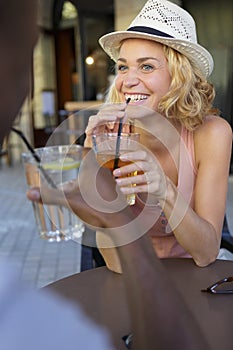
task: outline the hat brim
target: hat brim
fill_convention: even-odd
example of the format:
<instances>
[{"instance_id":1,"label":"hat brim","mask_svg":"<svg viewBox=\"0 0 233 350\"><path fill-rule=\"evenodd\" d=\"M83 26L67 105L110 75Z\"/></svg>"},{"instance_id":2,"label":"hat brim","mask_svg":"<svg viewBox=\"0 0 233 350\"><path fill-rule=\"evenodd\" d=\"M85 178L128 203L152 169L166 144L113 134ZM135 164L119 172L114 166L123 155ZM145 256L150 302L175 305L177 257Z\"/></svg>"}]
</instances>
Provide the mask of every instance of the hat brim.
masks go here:
<instances>
[{"instance_id":1,"label":"hat brim","mask_svg":"<svg viewBox=\"0 0 233 350\"><path fill-rule=\"evenodd\" d=\"M179 39L169 38L158 36L151 34L144 33L132 31L119 31L111 33L102 36L99 40L99 42L104 51L116 62L118 57L120 45L123 40L132 38L150 40L161 43L170 47L176 50L189 58L190 61L201 70L205 77L208 77L212 72L214 64L213 59L211 55L205 48L198 44L183 40Z\"/></svg>"}]
</instances>

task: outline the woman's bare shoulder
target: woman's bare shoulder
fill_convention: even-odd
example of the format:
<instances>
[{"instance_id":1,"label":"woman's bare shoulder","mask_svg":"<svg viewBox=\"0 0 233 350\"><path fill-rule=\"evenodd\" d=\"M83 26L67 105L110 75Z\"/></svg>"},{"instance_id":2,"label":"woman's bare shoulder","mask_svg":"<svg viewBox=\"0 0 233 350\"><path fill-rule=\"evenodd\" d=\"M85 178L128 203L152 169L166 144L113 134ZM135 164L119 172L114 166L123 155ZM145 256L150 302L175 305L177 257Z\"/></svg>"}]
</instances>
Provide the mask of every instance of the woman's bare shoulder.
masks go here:
<instances>
[{"instance_id":1,"label":"woman's bare shoulder","mask_svg":"<svg viewBox=\"0 0 233 350\"><path fill-rule=\"evenodd\" d=\"M225 137L228 139L232 138L232 129L230 125L227 120L222 117L213 115L209 115L205 117L203 124L198 127L195 131L194 133L195 139L200 139L205 138L205 140L208 138Z\"/></svg>"},{"instance_id":2,"label":"woman's bare shoulder","mask_svg":"<svg viewBox=\"0 0 233 350\"><path fill-rule=\"evenodd\" d=\"M230 156L232 145L232 130L230 125L224 118L217 116L211 115L206 117L202 125L194 131L194 139L195 151L196 163L198 167L203 159L207 165L206 159L210 159L214 156L216 159L218 154L220 158L228 160Z\"/></svg>"}]
</instances>

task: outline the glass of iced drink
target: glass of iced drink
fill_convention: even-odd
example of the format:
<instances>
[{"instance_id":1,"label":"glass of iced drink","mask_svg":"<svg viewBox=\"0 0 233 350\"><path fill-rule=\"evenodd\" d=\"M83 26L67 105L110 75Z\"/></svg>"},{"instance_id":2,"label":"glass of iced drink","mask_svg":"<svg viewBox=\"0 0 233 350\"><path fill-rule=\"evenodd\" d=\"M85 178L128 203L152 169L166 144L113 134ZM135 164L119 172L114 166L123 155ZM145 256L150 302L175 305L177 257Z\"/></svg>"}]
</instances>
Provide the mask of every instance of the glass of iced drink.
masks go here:
<instances>
[{"instance_id":1,"label":"glass of iced drink","mask_svg":"<svg viewBox=\"0 0 233 350\"><path fill-rule=\"evenodd\" d=\"M124 153L135 151L139 148L140 134L138 133L121 133L119 136L118 133L103 133L92 135L93 146L96 156L96 158L101 167L109 168L112 171L117 168L130 164L131 162L124 161L124 162L120 160L120 156ZM135 204L135 194L131 194L127 196L127 202L130 206ZM137 171L129 174L126 176L133 176L137 175ZM135 186L134 184L130 186Z\"/></svg>"},{"instance_id":2,"label":"glass of iced drink","mask_svg":"<svg viewBox=\"0 0 233 350\"><path fill-rule=\"evenodd\" d=\"M59 146L51 146L40 148L34 150L40 159L40 163L38 163L30 152L22 154L22 157L28 186L42 186L44 185L58 188L62 188L62 184L68 182L77 178L80 165L82 159L83 147L79 145L63 145ZM32 203L40 237L52 242L66 241L71 239L76 240L81 242L82 235L85 230L85 227L83 223L72 211L65 207L53 205L47 205L33 202Z\"/></svg>"}]
</instances>

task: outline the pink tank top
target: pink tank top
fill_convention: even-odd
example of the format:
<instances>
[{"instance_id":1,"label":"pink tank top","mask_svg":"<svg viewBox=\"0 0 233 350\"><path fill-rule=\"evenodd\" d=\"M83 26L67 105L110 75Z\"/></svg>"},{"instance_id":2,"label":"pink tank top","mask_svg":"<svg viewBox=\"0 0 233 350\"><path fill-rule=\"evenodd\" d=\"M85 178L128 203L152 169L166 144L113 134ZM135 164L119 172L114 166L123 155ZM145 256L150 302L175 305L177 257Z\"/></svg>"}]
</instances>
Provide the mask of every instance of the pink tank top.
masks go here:
<instances>
[{"instance_id":1,"label":"pink tank top","mask_svg":"<svg viewBox=\"0 0 233 350\"><path fill-rule=\"evenodd\" d=\"M143 215L145 215L145 220L153 215L155 219L155 223L151 228L148 233L152 241L152 243L159 258L176 257L191 257L180 245L177 241L160 206L161 205L145 205L138 196L136 199L138 204L137 211L140 211L143 207ZM184 126L181 130L179 163L178 178L178 183L177 188L192 209L194 205L193 191L195 183L197 171L195 164L194 147L193 132L188 131Z\"/></svg>"}]
</instances>

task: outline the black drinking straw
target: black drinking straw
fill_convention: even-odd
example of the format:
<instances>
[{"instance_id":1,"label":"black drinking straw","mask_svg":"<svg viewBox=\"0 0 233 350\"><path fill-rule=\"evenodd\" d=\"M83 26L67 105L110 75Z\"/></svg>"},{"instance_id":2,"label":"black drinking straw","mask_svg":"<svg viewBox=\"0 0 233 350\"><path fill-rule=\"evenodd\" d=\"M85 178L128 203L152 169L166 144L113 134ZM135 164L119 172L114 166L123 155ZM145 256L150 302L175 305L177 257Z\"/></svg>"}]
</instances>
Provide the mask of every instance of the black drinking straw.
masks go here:
<instances>
[{"instance_id":1,"label":"black drinking straw","mask_svg":"<svg viewBox=\"0 0 233 350\"><path fill-rule=\"evenodd\" d=\"M49 176L41 164L41 160L40 158L28 141L22 131L19 130L12 127L11 130L19 135L36 161L38 165L38 167L46 180L53 188L58 188Z\"/></svg>"},{"instance_id":2,"label":"black drinking straw","mask_svg":"<svg viewBox=\"0 0 233 350\"><path fill-rule=\"evenodd\" d=\"M121 118L119 122L117 137L116 149L115 154L114 165L113 169L114 171L117 167L118 169L118 165L120 153L120 139L122 131L123 122L123 118ZM131 98L128 98L126 101L127 106L129 102L130 102Z\"/></svg>"}]
</instances>

